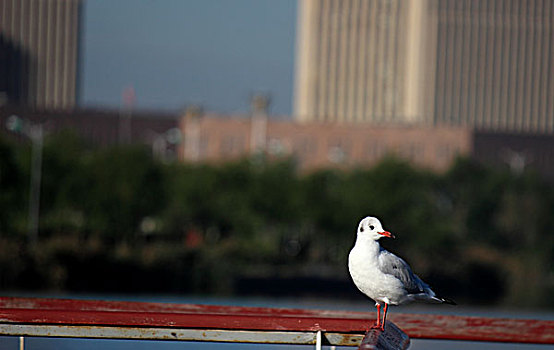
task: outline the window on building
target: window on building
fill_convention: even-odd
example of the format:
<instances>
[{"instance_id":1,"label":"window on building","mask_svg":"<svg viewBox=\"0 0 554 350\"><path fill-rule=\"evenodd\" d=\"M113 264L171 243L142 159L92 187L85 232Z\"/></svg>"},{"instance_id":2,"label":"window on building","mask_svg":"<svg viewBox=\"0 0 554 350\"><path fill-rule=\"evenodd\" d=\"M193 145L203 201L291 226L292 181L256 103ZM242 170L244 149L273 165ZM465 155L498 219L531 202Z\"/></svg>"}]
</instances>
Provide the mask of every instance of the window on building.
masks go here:
<instances>
[{"instance_id":1,"label":"window on building","mask_svg":"<svg viewBox=\"0 0 554 350\"><path fill-rule=\"evenodd\" d=\"M399 149L399 155L404 158L413 161L423 158L424 154L424 146L420 143L419 143L412 142L405 145L402 145Z\"/></svg>"},{"instance_id":2,"label":"window on building","mask_svg":"<svg viewBox=\"0 0 554 350\"><path fill-rule=\"evenodd\" d=\"M209 144L209 140L210 140L208 135L202 135L200 139L200 148L199 150L201 159L207 156L208 156L209 148L208 150Z\"/></svg>"},{"instance_id":3,"label":"window on building","mask_svg":"<svg viewBox=\"0 0 554 350\"><path fill-rule=\"evenodd\" d=\"M436 157L439 162L447 162L451 160L453 160L452 159L456 153L455 154L455 150L451 145L447 144L440 144L436 149Z\"/></svg>"},{"instance_id":4,"label":"window on building","mask_svg":"<svg viewBox=\"0 0 554 350\"><path fill-rule=\"evenodd\" d=\"M381 142L377 140L371 140L366 143L364 148L365 150L364 154L366 159L368 159L372 160L381 158L386 152L386 145L385 145Z\"/></svg>"},{"instance_id":5,"label":"window on building","mask_svg":"<svg viewBox=\"0 0 554 350\"><path fill-rule=\"evenodd\" d=\"M244 152L244 139L242 136L232 135L225 135L222 139L220 146L220 154L225 156L234 155L238 155Z\"/></svg>"},{"instance_id":6,"label":"window on building","mask_svg":"<svg viewBox=\"0 0 554 350\"><path fill-rule=\"evenodd\" d=\"M311 156L315 154L316 152L316 145L315 140L311 137L300 137L294 140L293 152L299 155L300 156Z\"/></svg>"}]
</instances>

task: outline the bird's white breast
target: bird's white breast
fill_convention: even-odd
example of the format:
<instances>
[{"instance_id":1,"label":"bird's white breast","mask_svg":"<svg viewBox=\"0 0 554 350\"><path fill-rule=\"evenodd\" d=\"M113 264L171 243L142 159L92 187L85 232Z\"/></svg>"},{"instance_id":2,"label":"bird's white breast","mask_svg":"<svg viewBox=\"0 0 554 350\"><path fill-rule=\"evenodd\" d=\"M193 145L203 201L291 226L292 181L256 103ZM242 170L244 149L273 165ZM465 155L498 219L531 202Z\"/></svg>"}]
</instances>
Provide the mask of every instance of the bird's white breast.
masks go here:
<instances>
[{"instance_id":1,"label":"bird's white breast","mask_svg":"<svg viewBox=\"0 0 554 350\"><path fill-rule=\"evenodd\" d=\"M349 272L356 286L359 290L370 298L377 302L384 302L392 304L397 304L404 298L405 292L401 282L393 276L381 272L378 264L379 246L375 241L367 244L356 244L349 254Z\"/></svg>"}]
</instances>

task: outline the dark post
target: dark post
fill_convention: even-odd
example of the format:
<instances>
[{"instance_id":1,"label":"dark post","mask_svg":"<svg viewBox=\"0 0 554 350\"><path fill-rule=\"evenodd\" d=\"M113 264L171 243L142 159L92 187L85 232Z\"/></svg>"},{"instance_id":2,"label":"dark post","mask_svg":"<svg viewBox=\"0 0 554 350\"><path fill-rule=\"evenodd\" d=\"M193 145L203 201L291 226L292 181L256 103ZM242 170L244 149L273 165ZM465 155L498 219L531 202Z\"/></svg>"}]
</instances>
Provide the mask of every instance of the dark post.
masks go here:
<instances>
[{"instance_id":1,"label":"dark post","mask_svg":"<svg viewBox=\"0 0 554 350\"><path fill-rule=\"evenodd\" d=\"M359 350L404 350L408 348L410 344L410 340L407 334L405 333L393 323L387 320L384 332L379 329L370 329L365 335L359 347Z\"/></svg>"}]
</instances>

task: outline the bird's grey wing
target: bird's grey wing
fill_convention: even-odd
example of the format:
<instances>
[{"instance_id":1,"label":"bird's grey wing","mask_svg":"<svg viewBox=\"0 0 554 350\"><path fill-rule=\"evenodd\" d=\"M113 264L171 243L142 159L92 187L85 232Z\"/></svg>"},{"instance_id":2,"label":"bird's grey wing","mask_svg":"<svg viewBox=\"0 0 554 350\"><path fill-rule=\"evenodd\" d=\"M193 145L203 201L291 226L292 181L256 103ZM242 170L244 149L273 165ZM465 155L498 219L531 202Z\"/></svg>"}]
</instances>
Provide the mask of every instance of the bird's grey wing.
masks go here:
<instances>
[{"instance_id":1,"label":"bird's grey wing","mask_svg":"<svg viewBox=\"0 0 554 350\"><path fill-rule=\"evenodd\" d=\"M409 265L402 259L384 249L382 249L379 255L379 268L383 273L392 275L401 281L409 294L415 294L424 293L429 287L416 275L412 271Z\"/></svg>"}]
</instances>

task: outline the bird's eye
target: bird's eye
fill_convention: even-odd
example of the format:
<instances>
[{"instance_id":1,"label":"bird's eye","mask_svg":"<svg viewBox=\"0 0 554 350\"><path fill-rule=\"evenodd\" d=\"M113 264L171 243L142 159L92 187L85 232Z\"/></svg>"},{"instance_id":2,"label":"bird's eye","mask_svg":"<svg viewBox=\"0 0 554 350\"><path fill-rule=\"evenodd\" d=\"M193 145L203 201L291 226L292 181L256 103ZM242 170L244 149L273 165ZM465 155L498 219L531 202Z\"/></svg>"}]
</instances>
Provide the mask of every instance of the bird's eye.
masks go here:
<instances>
[{"instance_id":1,"label":"bird's eye","mask_svg":"<svg viewBox=\"0 0 554 350\"><path fill-rule=\"evenodd\" d=\"M363 227L360 227L360 232L364 232L364 231Z\"/></svg>"},{"instance_id":2,"label":"bird's eye","mask_svg":"<svg viewBox=\"0 0 554 350\"><path fill-rule=\"evenodd\" d=\"M372 225L369 226L370 230L374 230L375 227Z\"/></svg>"}]
</instances>

